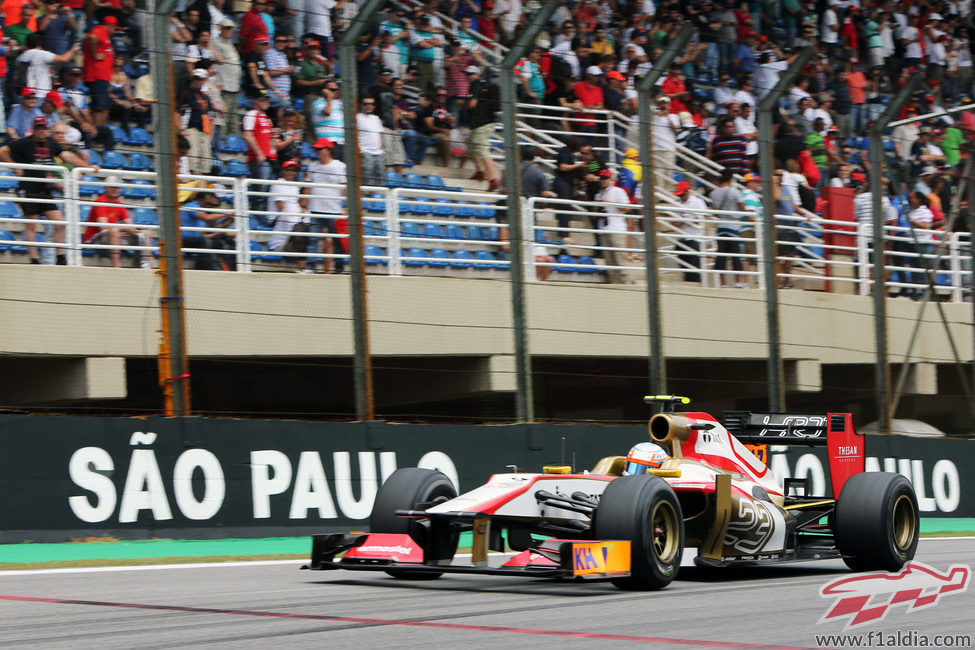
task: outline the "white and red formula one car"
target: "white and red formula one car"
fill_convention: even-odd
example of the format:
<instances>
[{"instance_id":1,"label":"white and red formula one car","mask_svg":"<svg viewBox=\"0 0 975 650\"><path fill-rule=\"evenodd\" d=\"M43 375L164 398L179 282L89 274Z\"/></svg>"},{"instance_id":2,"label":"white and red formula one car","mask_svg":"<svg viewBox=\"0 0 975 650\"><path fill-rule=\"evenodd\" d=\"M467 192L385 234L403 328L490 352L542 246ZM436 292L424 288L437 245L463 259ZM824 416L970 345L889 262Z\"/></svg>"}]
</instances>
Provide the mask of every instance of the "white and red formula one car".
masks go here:
<instances>
[{"instance_id":1,"label":"white and red formula one car","mask_svg":"<svg viewBox=\"0 0 975 650\"><path fill-rule=\"evenodd\" d=\"M621 456L605 457L589 472L572 473L570 468L546 468L542 474L516 473L492 475L486 484L459 496L446 476L433 470L410 468L394 471L378 492L370 520L371 533L314 535L310 569L382 570L398 578L431 579L446 573L474 573L572 579L607 579L623 589L660 589L676 577L685 547L697 549L696 565L711 566L841 558L854 570L898 570L915 555L919 529L918 503L910 482L902 475L882 472L864 473L865 439L854 431L852 414L800 415L729 412L722 423L703 412L673 412L675 404L689 404L687 397L660 396L644 398L661 409L649 421L650 440L666 450L667 460L645 470ZM828 450L832 495L811 495L808 480L787 480L779 486L761 457L766 444L825 445ZM460 532L473 531L471 563L453 564ZM488 550L519 552L501 566L489 566Z\"/></svg>"}]
</instances>

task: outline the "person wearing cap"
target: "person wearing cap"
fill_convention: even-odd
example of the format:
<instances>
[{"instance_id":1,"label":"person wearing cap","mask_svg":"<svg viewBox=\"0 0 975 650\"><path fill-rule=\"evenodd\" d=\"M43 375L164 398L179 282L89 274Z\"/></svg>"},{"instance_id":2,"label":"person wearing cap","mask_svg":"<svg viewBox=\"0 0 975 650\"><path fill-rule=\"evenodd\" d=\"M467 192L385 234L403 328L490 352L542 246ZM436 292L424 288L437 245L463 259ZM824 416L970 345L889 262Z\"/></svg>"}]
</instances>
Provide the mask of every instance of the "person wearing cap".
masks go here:
<instances>
[{"instance_id":1,"label":"person wearing cap","mask_svg":"<svg viewBox=\"0 0 975 650\"><path fill-rule=\"evenodd\" d=\"M676 215L678 220L672 223L680 232L677 248L680 253L678 257L681 267L685 269L682 277L685 282L700 282L701 276L699 272L687 269L701 269L701 263L700 253L701 247L700 239L704 233L704 222L706 215L699 212L683 212ZM696 210L706 210L708 207L704 200L694 194L691 190L691 185L685 181L680 181L675 186L674 193L679 199L684 208Z\"/></svg>"},{"instance_id":2,"label":"person wearing cap","mask_svg":"<svg viewBox=\"0 0 975 650\"><path fill-rule=\"evenodd\" d=\"M416 63L418 71L418 85L422 95L431 95L435 89L437 77L434 64L439 57L442 61L444 42L442 36L432 27L430 16L422 13L410 33L411 55L411 60Z\"/></svg>"},{"instance_id":3,"label":"person wearing cap","mask_svg":"<svg viewBox=\"0 0 975 650\"><path fill-rule=\"evenodd\" d=\"M269 47L269 40L260 38L254 45L252 50L244 56L243 82L246 94L253 99L260 94L265 96L269 102L269 106L274 104L273 94L275 94L274 82L268 73L267 64L264 56Z\"/></svg>"},{"instance_id":4,"label":"person wearing cap","mask_svg":"<svg viewBox=\"0 0 975 650\"><path fill-rule=\"evenodd\" d=\"M660 88L663 95L671 100L669 108L670 112L676 114L687 110L685 103L689 96L679 64L673 63L670 67Z\"/></svg>"},{"instance_id":5,"label":"person wearing cap","mask_svg":"<svg viewBox=\"0 0 975 650\"><path fill-rule=\"evenodd\" d=\"M31 133L33 123L35 119L44 117L42 112L38 105L36 93L30 88L23 88L20 92L20 103L13 106L9 115L6 120L6 129L8 137L12 140L27 137Z\"/></svg>"},{"instance_id":6,"label":"person wearing cap","mask_svg":"<svg viewBox=\"0 0 975 650\"><path fill-rule=\"evenodd\" d=\"M283 251L295 253L307 253L310 239L304 233L310 233L310 219L307 213L308 199L302 195L302 188L288 184L296 181L301 164L296 160L287 160L281 164L281 180L270 187L273 214L271 224L274 232L267 245L268 250L276 252ZM296 262L296 272L303 273L313 272L307 266L307 257L297 257Z\"/></svg>"},{"instance_id":7,"label":"person wearing cap","mask_svg":"<svg viewBox=\"0 0 975 650\"><path fill-rule=\"evenodd\" d=\"M918 27L919 18L917 13L910 13L908 17L908 25L901 28L899 32L898 37L904 49L904 60L905 68L912 68L917 69L920 65L923 55L922 44L922 35Z\"/></svg>"},{"instance_id":8,"label":"person wearing cap","mask_svg":"<svg viewBox=\"0 0 975 650\"><path fill-rule=\"evenodd\" d=\"M199 230L203 228L209 229L223 227L232 222L232 214L227 210L220 210L220 201L216 193L211 191L199 191L213 188L202 181L194 186L190 195L195 198L184 203L180 210L180 224L182 244L183 249L204 249L218 252L196 253L195 270L236 270L236 246L233 238L229 233ZM180 201L185 200L180 190Z\"/></svg>"},{"instance_id":9,"label":"person wearing cap","mask_svg":"<svg viewBox=\"0 0 975 650\"><path fill-rule=\"evenodd\" d=\"M926 77L934 95L940 100L942 96L942 83L945 79L945 72L947 65L947 56L946 39L950 40L949 36L938 29L934 20L929 16L929 23L925 30L925 35L931 39L926 42L925 54L927 62ZM930 14L934 16L938 14Z\"/></svg>"},{"instance_id":10,"label":"person wearing cap","mask_svg":"<svg viewBox=\"0 0 975 650\"><path fill-rule=\"evenodd\" d=\"M247 156L250 173L250 178L268 180L272 178L272 164L276 163L277 154L272 142L273 122L267 114L270 103L267 90L261 90L254 99L253 108L245 114L242 123L243 138L248 146ZM251 211L265 211L267 206L267 198L263 196L251 195L249 199ZM252 186L256 192L266 191L266 185Z\"/></svg>"},{"instance_id":11,"label":"person wearing cap","mask_svg":"<svg viewBox=\"0 0 975 650\"><path fill-rule=\"evenodd\" d=\"M232 19L224 18L218 22L218 36L212 40L212 48L215 65L214 72L214 81L220 89L222 99L227 109L225 124L225 134L239 136L241 132L238 111L238 95L240 91L241 71L241 60L239 52L233 41L233 33L236 26Z\"/></svg>"},{"instance_id":12,"label":"person wearing cap","mask_svg":"<svg viewBox=\"0 0 975 650\"><path fill-rule=\"evenodd\" d=\"M918 138L911 147L912 174L915 176L920 176L925 167L930 167L939 162L945 162L945 157L943 152L939 146L935 143L932 127L923 126L918 133Z\"/></svg>"},{"instance_id":13,"label":"person wearing cap","mask_svg":"<svg viewBox=\"0 0 975 650\"><path fill-rule=\"evenodd\" d=\"M89 107L89 98L86 87L81 82L83 72L81 68L75 67L70 69L65 76L59 92L65 104L64 111L68 117L71 125L81 131L86 147L91 148L95 142L100 142L106 150L113 150L115 146L115 137L108 125L95 126Z\"/></svg>"},{"instance_id":14,"label":"person wearing cap","mask_svg":"<svg viewBox=\"0 0 975 650\"><path fill-rule=\"evenodd\" d=\"M740 218L739 231L744 255L742 267L743 273L747 274L751 272L754 267L752 260L756 259L757 244L755 227L755 223L761 221L764 209L762 199L760 194L762 178L754 173L748 173L741 178L745 188L741 190L741 197L744 213ZM748 288L750 284L746 274L745 279L745 287L739 288Z\"/></svg>"},{"instance_id":15,"label":"person wearing cap","mask_svg":"<svg viewBox=\"0 0 975 650\"><path fill-rule=\"evenodd\" d=\"M75 43L62 54L58 55L44 49L42 35L33 32L26 37L26 49L17 57L16 65L27 65L26 87L30 88L41 94L45 94L53 88L51 73L51 67L67 63L76 55L80 48L80 43Z\"/></svg>"},{"instance_id":16,"label":"person wearing cap","mask_svg":"<svg viewBox=\"0 0 975 650\"><path fill-rule=\"evenodd\" d=\"M118 19L113 15L106 15L101 18L101 23L90 30L85 40L83 66L85 83L89 90L90 112L95 126L107 126L109 108L112 104L109 94L111 78L114 67L114 47L110 39L118 27Z\"/></svg>"},{"instance_id":17,"label":"person wearing cap","mask_svg":"<svg viewBox=\"0 0 975 650\"><path fill-rule=\"evenodd\" d=\"M516 83L519 83L518 90L519 101L530 104L538 105L543 103L545 96L545 81L540 69L540 61L543 51L539 46L535 45L528 53L525 58L521 59L515 66Z\"/></svg>"},{"instance_id":18,"label":"person wearing cap","mask_svg":"<svg viewBox=\"0 0 975 650\"><path fill-rule=\"evenodd\" d=\"M206 69L198 68L192 72L189 88L182 93L177 100L177 111L180 116L180 130L190 143L188 159L191 172L198 174L210 173L211 165L210 155L212 148L211 136L213 131L212 118L213 108L210 99L202 90L204 82L208 79L209 75Z\"/></svg>"},{"instance_id":19,"label":"person wearing cap","mask_svg":"<svg viewBox=\"0 0 975 650\"><path fill-rule=\"evenodd\" d=\"M633 212L633 208L628 207L631 203L630 198L626 191L616 183L616 175L611 169L603 169L598 172L598 182L599 190L593 198L594 201L607 204L599 210L606 215L595 219L595 228L606 235L597 234L595 243L597 247L605 247L610 250L595 250L592 257L605 259L607 266L617 266L621 264L622 251L612 250L619 248L634 249L635 220L626 216ZM631 249L625 255L626 260L637 261L643 258Z\"/></svg>"},{"instance_id":20,"label":"person wearing cap","mask_svg":"<svg viewBox=\"0 0 975 650\"><path fill-rule=\"evenodd\" d=\"M121 268L121 252L119 247L123 245L137 245L147 247L151 244L145 231L140 228L131 227L133 223L131 214L127 208L123 206L120 197L122 182L116 175L106 178L103 193L95 199L97 205L93 206L86 221L91 224L127 224L129 228L113 227L103 227L99 225L90 225L85 228L82 238L83 244L110 245L109 254L113 268ZM140 268L146 269L151 268L152 251L145 250L140 253Z\"/></svg>"},{"instance_id":21,"label":"person wearing cap","mask_svg":"<svg viewBox=\"0 0 975 650\"><path fill-rule=\"evenodd\" d=\"M573 88L574 95L583 107L583 112L573 115L579 121L575 121L575 130L581 133L595 133L601 129L595 120L597 116L589 111L604 109L604 95L599 80L602 75L602 70L597 66L590 65L586 69L584 79L576 83ZM606 146L605 138L599 140L599 146ZM594 138L590 137L584 137L584 141L593 142Z\"/></svg>"},{"instance_id":22,"label":"person wearing cap","mask_svg":"<svg viewBox=\"0 0 975 650\"><path fill-rule=\"evenodd\" d=\"M610 70L605 76L605 86L603 87L604 105L607 110L612 110L628 116L636 115L638 97L636 91L628 87L626 77L617 70ZM621 124L617 130L619 135L625 136L626 126Z\"/></svg>"},{"instance_id":23,"label":"person wearing cap","mask_svg":"<svg viewBox=\"0 0 975 650\"><path fill-rule=\"evenodd\" d=\"M310 230L317 233L326 232L333 236L339 234L335 220L342 218L345 213L342 202L345 195L346 175L346 164L333 157L334 144L329 138L319 138L312 146L318 158L306 168L304 180L314 185L302 188L302 194L307 196L308 202L307 208L311 216ZM322 271L327 274L332 272L333 262L332 254L335 250L334 239L330 236L317 240L321 242L320 250L324 253ZM335 267L336 272L341 272L344 265L342 258L336 260Z\"/></svg>"},{"instance_id":24,"label":"person wearing cap","mask_svg":"<svg viewBox=\"0 0 975 650\"><path fill-rule=\"evenodd\" d=\"M410 52L410 38L411 32L405 18L405 10L402 6L397 4L389 10L386 20L380 24L379 31L388 33L389 42L397 49L399 56L396 66L391 66L394 70L394 78L403 78L409 64Z\"/></svg>"},{"instance_id":25,"label":"person wearing cap","mask_svg":"<svg viewBox=\"0 0 975 650\"><path fill-rule=\"evenodd\" d=\"M241 17L238 41L241 53L245 59L253 52L257 44L263 41L269 43L270 35L267 25L262 16L266 3L262 0L254 0L249 10ZM308 28L311 32L311 25L312 15L308 15Z\"/></svg>"},{"instance_id":26,"label":"person wearing cap","mask_svg":"<svg viewBox=\"0 0 975 650\"><path fill-rule=\"evenodd\" d=\"M471 180L489 180L489 190L497 189L501 184L490 151L490 140L495 132L497 113L500 109L500 91L497 85L489 81L481 79L481 69L474 64L464 69L469 82L469 93L464 106L468 114L472 130L468 145L468 149L476 167L476 172Z\"/></svg>"},{"instance_id":27,"label":"person wearing cap","mask_svg":"<svg viewBox=\"0 0 975 650\"><path fill-rule=\"evenodd\" d=\"M652 153L656 168L663 171L663 190L670 190L673 186L673 175L677 170L676 162L677 140L677 134L681 127L679 117L670 111L671 99L662 95L655 100L655 110L651 121L652 135Z\"/></svg>"},{"instance_id":28,"label":"person wearing cap","mask_svg":"<svg viewBox=\"0 0 975 650\"><path fill-rule=\"evenodd\" d=\"M46 117L38 116L33 119L31 135L14 141L0 148L0 161L7 163L17 163L23 165L57 165L56 158L61 157L70 165L79 166L84 164L84 160L69 151L64 151L61 147L50 135ZM20 180L19 187L25 200L19 203L25 218L30 219L45 218L51 221L63 221L64 217L57 204L52 201L55 185L45 180L49 177L49 172L17 168L15 172L24 179L46 179L44 180ZM28 242L35 242L37 225L33 223L24 223L24 239ZM54 229L54 243L65 243L65 224L55 224ZM32 264L39 264L38 249L33 246L28 246L28 254ZM66 264L66 258L60 248L57 257L57 264L62 265Z\"/></svg>"},{"instance_id":29,"label":"person wearing cap","mask_svg":"<svg viewBox=\"0 0 975 650\"><path fill-rule=\"evenodd\" d=\"M478 65L480 54L476 56L459 42L457 38L451 38L449 50L445 58L443 73L446 87L448 92L448 108L459 122L467 126L467 118L461 111L463 105L469 95L469 80L465 72L467 68Z\"/></svg>"},{"instance_id":30,"label":"person wearing cap","mask_svg":"<svg viewBox=\"0 0 975 650\"><path fill-rule=\"evenodd\" d=\"M313 125L314 119L312 109L315 101L322 96L322 91L330 81L330 66L327 65L328 61L321 56L321 43L316 39L310 38L303 41L303 57L299 65L299 69L294 81L299 93L304 96L304 110L306 127L309 139L313 141L314 131Z\"/></svg>"}]
</instances>

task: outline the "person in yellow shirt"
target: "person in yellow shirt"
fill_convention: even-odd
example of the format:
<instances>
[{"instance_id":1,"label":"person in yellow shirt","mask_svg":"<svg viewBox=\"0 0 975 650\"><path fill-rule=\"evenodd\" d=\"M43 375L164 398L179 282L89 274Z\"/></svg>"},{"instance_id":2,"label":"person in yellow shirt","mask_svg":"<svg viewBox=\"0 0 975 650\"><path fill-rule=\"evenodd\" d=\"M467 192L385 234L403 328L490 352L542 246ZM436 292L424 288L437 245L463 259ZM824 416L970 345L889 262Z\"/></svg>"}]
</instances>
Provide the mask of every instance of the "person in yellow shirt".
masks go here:
<instances>
[{"instance_id":1,"label":"person in yellow shirt","mask_svg":"<svg viewBox=\"0 0 975 650\"><path fill-rule=\"evenodd\" d=\"M615 46L612 38L606 35L605 28L601 26L596 26L591 44L593 53L600 56L607 55L615 55Z\"/></svg>"},{"instance_id":2,"label":"person in yellow shirt","mask_svg":"<svg viewBox=\"0 0 975 650\"><path fill-rule=\"evenodd\" d=\"M630 147L624 153L624 159L621 164L623 168L629 170L632 174L635 181L639 183L642 179L642 165L638 159L639 153L636 148Z\"/></svg>"}]
</instances>

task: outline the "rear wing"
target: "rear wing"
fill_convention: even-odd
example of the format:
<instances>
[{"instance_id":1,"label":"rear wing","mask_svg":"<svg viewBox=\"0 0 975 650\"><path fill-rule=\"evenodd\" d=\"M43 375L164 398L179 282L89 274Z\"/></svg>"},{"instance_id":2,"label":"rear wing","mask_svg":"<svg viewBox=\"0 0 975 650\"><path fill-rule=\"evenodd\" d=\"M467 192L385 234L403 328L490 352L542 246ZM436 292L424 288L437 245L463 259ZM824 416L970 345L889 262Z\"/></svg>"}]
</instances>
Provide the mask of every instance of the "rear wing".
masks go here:
<instances>
[{"instance_id":1,"label":"rear wing","mask_svg":"<svg viewBox=\"0 0 975 650\"><path fill-rule=\"evenodd\" d=\"M724 414L724 426L739 442L756 444L826 446L828 454L833 497L838 498L847 479L854 474L865 471L865 438L855 431L852 414L844 413L814 414L766 413L745 411L729 411Z\"/></svg>"}]
</instances>

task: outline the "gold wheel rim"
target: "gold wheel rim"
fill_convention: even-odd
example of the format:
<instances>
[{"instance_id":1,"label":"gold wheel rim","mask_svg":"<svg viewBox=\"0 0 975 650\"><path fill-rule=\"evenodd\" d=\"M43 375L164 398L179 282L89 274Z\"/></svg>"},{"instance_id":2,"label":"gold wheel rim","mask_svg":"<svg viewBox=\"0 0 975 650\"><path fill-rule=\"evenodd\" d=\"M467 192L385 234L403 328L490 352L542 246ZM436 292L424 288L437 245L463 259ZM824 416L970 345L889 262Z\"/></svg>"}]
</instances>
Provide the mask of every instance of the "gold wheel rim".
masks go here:
<instances>
[{"instance_id":1,"label":"gold wheel rim","mask_svg":"<svg viewBox=\"0 0 975 650\"><path fill-rule=\"evenodd\" d=\"M894 542L899 550L904 551L910 547L913 541L917 524L916 517L912 501L907 495L902 495L897 498L894 504L891 521Z\"/></svg>"},{"instance_id":2,"label":"gold wheel rim","mask_svg":"<svg viewBox=\"0 0 975 650\"><path fill-rule=\"evenodd\" d=\"M675 558L679 543L679 528L677 514L672 504L662 500L654 506L651 517L652 533L652 544L655 557L664 564L670 563Z\"/></svg>"}]
</instances>

